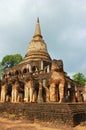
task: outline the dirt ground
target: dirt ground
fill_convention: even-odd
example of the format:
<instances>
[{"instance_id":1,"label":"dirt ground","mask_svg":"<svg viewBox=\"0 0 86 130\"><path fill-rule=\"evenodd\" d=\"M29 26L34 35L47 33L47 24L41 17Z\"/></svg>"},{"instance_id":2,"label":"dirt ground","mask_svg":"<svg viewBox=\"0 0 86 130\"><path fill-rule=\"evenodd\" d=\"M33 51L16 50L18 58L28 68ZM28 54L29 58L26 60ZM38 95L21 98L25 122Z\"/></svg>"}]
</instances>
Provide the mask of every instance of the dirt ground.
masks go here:
<instances>
[{"instance_id":1,"label":"dirt ground","mask_svg":"<svg viewBox=\"0 0 86 130\"><path fill-rule=\"evenodd\" d=\"M11 120L4 118L0 117L0 130L86 130L86 126L82 126L78 125L78 126L71 128L72 127L68 127L64 125L65 126L58 125L57 128L54 128L54 126L46 126L43 124L36 123L32 123L26 120Z\"/></svg>"}]
</instances>

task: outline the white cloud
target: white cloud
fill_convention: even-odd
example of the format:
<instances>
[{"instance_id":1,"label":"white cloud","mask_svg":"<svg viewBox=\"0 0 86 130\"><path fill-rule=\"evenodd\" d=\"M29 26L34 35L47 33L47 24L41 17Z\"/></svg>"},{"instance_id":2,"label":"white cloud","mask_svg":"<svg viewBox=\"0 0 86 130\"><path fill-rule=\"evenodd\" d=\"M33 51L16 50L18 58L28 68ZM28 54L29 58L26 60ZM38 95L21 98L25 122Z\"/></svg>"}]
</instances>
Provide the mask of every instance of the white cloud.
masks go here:
<instances>
[{"instance_id":1,"label":"white cloud","mask_svg":"<svg viewBox=\"0 0 86 130\"><path fill-rule=\"evenodd\" d=\"M21 18L22 10L24 1L22 0L7 0L9 1L5 0L1 0L0 3L0 26L8 26L10 24L16 23L17 25L17 23Z\"/></svg>"}]
</instances>

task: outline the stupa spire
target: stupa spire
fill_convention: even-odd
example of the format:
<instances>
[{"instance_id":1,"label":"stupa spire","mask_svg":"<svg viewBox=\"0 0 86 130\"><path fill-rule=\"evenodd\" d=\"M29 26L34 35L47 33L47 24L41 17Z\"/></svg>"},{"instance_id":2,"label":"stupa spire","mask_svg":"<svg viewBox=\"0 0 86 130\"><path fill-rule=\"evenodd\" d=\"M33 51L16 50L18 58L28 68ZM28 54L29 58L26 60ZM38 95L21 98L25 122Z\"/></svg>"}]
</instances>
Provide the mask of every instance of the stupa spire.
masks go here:
<instances>
[{"instance_id":1,"label":"stupa spire","mask_svg":"<svg viewBox=\"0 0 86 130\"><path fill-rule=\"evenodd\" d=\"M22 63L24 62L36 60L37 61L38 60L42 60L51 62L51 60L50 55L49 55L47 50L47 46L42 37L41 32L39 18L37 18L36 26L34 35L31 41L32 42L29 42L28 50L27 51L23 62Z\"/></svg>"},{"instance_id":2,"label":"stupa spire","mask_svg":"<svg viewBox=\"0 0 86 130\"><path fill-rule=\"evenodd\" d=\"M37 18L36 26L34 36L33 37L39 36L42 37L41 32L40 25L39 18Z\"/></svg>"}]
</instances>

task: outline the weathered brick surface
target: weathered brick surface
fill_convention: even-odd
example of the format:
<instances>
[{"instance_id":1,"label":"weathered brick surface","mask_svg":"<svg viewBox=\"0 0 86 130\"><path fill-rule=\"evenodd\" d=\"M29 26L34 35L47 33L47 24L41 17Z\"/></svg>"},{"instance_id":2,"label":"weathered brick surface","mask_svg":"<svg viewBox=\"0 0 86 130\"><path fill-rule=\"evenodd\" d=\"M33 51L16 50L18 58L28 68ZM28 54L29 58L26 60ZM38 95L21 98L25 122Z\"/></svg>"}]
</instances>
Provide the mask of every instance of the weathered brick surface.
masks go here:
<instances>
[{"instance_id":1,"label":"weathered brick surface","mask_svg":"<svg viewBox=\"0 0 86 130\"><path fill-rule=\"evenodd\" d=\"M79 104L78 102L78 104L64 103L60 104L56 103L45 103L41 104L35 103L18 103L20 104L16 103L0 103L0 115L8 118L9 116L7 115L13 115L14 119L16 119L23 118L28 119L32 121L36 121L37 119L37 121L50 122L50 123L52 122L53 124L58 122L67 124L72 126L78 124L83 121L86 121L86 104L84 103Z\"/></svg>"}]
</instances>

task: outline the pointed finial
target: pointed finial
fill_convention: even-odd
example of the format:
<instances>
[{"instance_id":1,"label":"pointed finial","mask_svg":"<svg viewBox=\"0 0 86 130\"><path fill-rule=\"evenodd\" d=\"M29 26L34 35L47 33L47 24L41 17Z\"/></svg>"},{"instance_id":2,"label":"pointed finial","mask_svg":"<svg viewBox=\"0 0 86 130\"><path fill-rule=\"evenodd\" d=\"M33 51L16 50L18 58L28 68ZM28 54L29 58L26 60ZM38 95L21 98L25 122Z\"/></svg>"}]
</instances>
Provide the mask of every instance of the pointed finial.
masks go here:
<instances>
[{"instance_id":1,"label":"pointed finial","mask_svg":"<svg viewBox=\"0 0 86 130\"><path fill-rule=\"evenodd\" d=\"M39 23L39 17L37 17L37 23Z\"/></svg>"},{"instance_id":2,"label":"pointed finial","mask_svg":"<svg viewBox=\"0 0 86 130\"><path fill-rule=\"evenodd\" d=\"M41 32L39 20L39 17L37 17L37 20L35 32L33 37L39 36L42 37Z\"/></svg>"}]
</instances>

